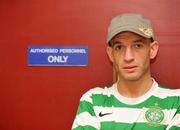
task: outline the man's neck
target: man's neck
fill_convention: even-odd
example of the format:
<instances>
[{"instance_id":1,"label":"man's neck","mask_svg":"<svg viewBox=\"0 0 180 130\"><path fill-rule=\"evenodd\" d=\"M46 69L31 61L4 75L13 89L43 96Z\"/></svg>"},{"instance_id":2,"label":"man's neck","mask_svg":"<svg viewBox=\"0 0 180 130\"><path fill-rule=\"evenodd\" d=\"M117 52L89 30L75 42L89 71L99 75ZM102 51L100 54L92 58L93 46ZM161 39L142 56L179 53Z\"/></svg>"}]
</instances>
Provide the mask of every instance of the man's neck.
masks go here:
<instances>
[{"instance_id":1,"label":"man's neck","mask_svg":"<svg viewBox=\"0 0 180 130\"><path fill-rule=\"evenodd\" d=\"M120 80L118 82L118 92L122 95L129 98L135 98L139 97L143 95L151 88L153 81L151 77L149 76L150 77L145 77L139 80L134 81Z\"/></svg>"}]
</instances>

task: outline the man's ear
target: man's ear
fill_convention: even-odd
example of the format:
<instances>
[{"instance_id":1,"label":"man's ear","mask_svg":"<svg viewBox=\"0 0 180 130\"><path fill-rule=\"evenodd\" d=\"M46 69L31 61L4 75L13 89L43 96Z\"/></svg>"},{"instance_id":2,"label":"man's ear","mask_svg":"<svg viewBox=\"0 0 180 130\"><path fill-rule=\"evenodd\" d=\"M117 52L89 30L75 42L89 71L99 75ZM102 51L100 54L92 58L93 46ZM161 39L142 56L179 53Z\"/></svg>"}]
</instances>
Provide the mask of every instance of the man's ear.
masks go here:
<instances>
[{"instance_id":1,"label":"man's ear","mask_svg":"<svg viewBox=\"0 0 180 130\"><path fill-rule=\"evenodd\" d=\"M156 56L158 52L159 48L159 43L156 41L152 42L154 43L150 43L150 48L151 46L150 51L150 59L154 59Z\"/></svg>"},{"instance_id":2,"label":"man's ear","mask_svg":"<svg viewBox=\"0 0 180 130\"><path fill-rule=\"evenodd\" d=\"M106 51L111 62L115 62L114 61L113 55L112 50L113 52L112 47L108 46L107 46Z\"/></svg>"}]
</instances>

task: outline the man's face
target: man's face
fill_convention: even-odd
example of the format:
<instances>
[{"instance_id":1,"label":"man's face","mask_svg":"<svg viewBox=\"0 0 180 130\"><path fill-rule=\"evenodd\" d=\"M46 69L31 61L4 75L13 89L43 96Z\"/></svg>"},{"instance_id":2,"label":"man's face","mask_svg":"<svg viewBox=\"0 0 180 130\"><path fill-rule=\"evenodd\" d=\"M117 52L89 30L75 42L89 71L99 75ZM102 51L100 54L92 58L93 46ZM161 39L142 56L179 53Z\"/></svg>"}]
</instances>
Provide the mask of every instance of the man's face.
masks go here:
<instances>
[{"instance_id":1,"label":"man's face","mask_svg":"<svg viewBox=\"0 0 180 130\"><path fill-rule=\"evenodd\" d=\"M128 32L122 32L117 35L112 39L111 44L112 45L111 47L107 47L107 52L109 56L111 61L112 61L115 68L118 73L118 77L120 80L135 81L136 81L144 77L145 76L150 75L150 59L152 59L156 56L158 49L158 43L156 42L151 43L150 39L145 38L138 35L134 33Z\"/></svg>"}]
</instances>

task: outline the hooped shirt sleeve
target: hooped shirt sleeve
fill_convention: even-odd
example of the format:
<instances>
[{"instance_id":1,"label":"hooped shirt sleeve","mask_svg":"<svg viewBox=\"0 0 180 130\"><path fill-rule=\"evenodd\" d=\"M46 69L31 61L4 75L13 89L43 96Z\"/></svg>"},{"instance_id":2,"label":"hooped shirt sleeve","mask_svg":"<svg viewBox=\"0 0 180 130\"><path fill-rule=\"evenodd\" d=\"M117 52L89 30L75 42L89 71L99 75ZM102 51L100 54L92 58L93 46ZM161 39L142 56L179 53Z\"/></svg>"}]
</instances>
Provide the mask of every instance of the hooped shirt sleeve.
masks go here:
<instances>
[{"instance_id":1,"label":"hooped shirt sleeve","mask_svg":"<svg viewBox=\"0 0 180 130\"><path fill-rule=\"evenodd\" d=\"M93 104L91 96L92 96L91 90L90 90L82 96L80 100L78 108L75 119L74 120L72 127L72 130L97 130L99 129L100 125L97 118L93 108Z\"/></svg>"},{"instance_id":2,"label":"hooped shirt sleeve","mask_svg":"<svg viewBox=\"0 0 180 130\"><path fill-rule=\"evenodd\" d=\"M176 112L173 118L168 126L166 130L180 130L180 95L177 102L178 103L178 107ZM180 91L179 90L179 92L180 92Z\"/></svg>"}]
</instances>

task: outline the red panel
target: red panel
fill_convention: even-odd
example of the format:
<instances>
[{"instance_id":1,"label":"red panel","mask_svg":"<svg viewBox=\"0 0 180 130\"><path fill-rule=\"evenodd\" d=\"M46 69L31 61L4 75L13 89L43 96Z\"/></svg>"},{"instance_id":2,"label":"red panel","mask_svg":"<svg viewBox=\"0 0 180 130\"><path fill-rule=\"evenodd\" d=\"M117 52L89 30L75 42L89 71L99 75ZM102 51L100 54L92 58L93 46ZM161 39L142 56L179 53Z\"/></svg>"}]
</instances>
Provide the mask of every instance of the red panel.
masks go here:
<instances>
[{"instance_id":1,"label":"red panel","mask_svg":"<svg viewBox=\"0 0 180 130\"><path fill-rule=\"evenodd\" d=\"M154 24L156 37L160 44L160 51L155 63L152 64L152 71L156 80L163 85L179 88L180 84L179 76L180 56L179 50L180 48L180 15L176 15L180 10L180 0L151 0L151 2L143 0L134 1L130 0L117 0L113 1L105 0L94 1L90 0L41 0L5 0L0 2L0 26L1 30L0 35L1 50L0 55L1 60L0 64L1 80L0 103L0 129L19 129L23 130L27 129L36 130L45 129L54 130L58 129L69 130L71 126L77 107L80 96L91 87L98 86L108 85L112 83L112 68L105 52L107 27L111 18L116 15L123 12L138 12L143 14L152 19ZM27 45L89 45L89 63L88 67L27 67Z\"/></svg>"}]
</instances>

